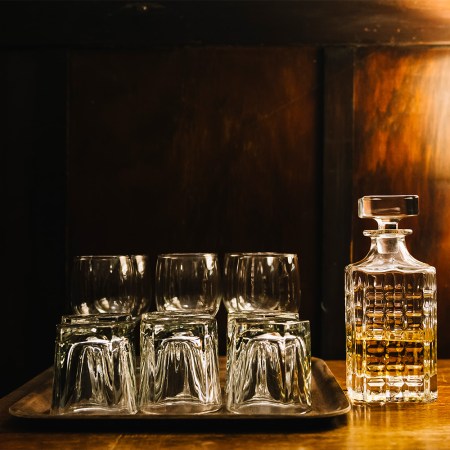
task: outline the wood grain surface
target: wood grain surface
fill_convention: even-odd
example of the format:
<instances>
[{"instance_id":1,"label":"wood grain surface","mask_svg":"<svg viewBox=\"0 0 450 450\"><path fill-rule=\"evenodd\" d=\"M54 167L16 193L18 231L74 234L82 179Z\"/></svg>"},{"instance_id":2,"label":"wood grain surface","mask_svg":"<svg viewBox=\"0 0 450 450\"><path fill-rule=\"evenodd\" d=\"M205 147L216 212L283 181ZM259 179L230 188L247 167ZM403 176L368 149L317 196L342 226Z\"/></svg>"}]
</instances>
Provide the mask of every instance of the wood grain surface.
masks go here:
<instances>
[{"instance_id":1,"label":"wood grain surface","mask_svg":"<svg viewBox=\"0 0 450 450\"><path fill-rule=\"evenodd\" d=\"M393 405L366 407L355 407L345 416L325 421L308 420L306 424L298 421L281 423L277 421L261 423L257 421L246 423L244 427L218 425L196 426L189 422L189 428L181 421L177 423L159 423L156 428L147 423L112 423L86 422L49 424L44 421L28 421L12 417L8 413L9 406L19 399L34 386L39 386L45 374L38 377L25 386L0 400L0 445L2 450L27 449L78 449L82 448L101 449L141 449L150 447L162 449L185 449L204 448L213 449L248 448L289 449L293 448L320 449L366 448L370 449L389 448L430 448L435 449L448 448L448 437L450 433L450 360L439 360L438 365L438 381L439 397L436 402L428 404ZM345 371L345 361L326 361L339 383L344 387Z\"/></svg>"}]
</instances>

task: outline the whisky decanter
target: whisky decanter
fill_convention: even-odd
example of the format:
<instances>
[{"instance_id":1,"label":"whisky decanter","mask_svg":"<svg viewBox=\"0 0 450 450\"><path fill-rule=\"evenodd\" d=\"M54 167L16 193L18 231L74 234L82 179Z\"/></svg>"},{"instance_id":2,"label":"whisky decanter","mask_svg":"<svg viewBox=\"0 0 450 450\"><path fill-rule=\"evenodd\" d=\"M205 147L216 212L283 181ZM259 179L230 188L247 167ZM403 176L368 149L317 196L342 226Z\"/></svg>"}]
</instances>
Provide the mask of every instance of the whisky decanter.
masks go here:
<instances>
[{"instance_id":1,"label":"whisky decanter","mask_svg":"<svg viewBox=\"0 0 450 450\"><path fill-rule=\"evenodd\" d=\"M346 306L346 370L348 394L353 403L420 402L429 402L437 399L437 360L436 335L437 327L436 272L434 267L416 260L409 253L405 244L405 235L412 234L411 230L397 228L401 218L418 215L418 195L395 195L391 196L367 196L359 199L358 208L359 217L376 219L379 230L366 230L363 234L371 238L370 251L364 259L346 267L345 276Z\"/></svg>"}]
</instances>

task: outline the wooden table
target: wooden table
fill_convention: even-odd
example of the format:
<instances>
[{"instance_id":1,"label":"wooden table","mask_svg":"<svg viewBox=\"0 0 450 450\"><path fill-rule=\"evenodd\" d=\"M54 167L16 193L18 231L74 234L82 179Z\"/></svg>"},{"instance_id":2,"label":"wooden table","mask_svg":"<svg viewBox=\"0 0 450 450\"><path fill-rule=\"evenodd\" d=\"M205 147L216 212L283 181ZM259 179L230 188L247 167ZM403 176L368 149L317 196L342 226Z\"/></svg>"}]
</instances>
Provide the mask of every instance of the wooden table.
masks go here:
<instances>
[{"instance_id":1,"label":"wooden table","mask_svg":"<svg viewBox=\"0 0 450 450\"><path fill-rule=\"evenodd\" d=\"M57 422L19 419L9 415L8 408L42 381L42 374L0 400L0 450L19 449L103 449L173 449L182 448L199 450L208 449L250 449L259 448L280 450L290 448L304 449L383 448L439 449L450 448L450 360L440 360L438 364L438 381L439 397L436 403L421 405L396 405L364 407L354 407L350 413L327 420L299 420L283 423L279 421L269 422L254 421L241 424L235 422L219 423L200 421L189 421L188 427L182 422L159 423L124 421L117 422L105 421L61 421ZM345 387L345 361L326 361L341 385Z\"/></svg>"}]
</instances>

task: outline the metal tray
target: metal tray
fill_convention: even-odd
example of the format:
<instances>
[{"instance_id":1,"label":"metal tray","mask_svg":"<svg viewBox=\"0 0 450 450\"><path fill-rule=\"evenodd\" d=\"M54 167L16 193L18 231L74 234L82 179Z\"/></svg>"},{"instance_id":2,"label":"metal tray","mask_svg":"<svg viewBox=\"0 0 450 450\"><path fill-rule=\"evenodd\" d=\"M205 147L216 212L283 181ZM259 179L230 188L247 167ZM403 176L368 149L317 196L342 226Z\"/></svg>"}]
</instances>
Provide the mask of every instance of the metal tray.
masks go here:
<instances>
[{"instance_id":1,"label":"metal tray","mask_svg":"<svg viewBox=\"0 0 450 450\"><path fill-rule=\"evenodd\" d=\"M16 417L28 419L42 419L54 421L63 420L100 420L130 420L135 421L140 420L153 421L162 419L167 420L193 419L198 420L231 420L236 421L273 419L300 419L298 420L328 418L346 414L351 408L350 403L329 368L323 360L313 357L311 362L312 374L312 408L309 412L301 414L294 414L290 413L269 415L235 414L227 411L224 407L220 411L198 415L183 415L165 414L151 415L139 413L132 415L93 415L89 414L55 415L50 415L50 411L52 390L53 372L51 368L43 373L43 381L39 388L27 393L9 408L9 413ZM225 371L221 370L221 381L225 382ZM221 358L221 367L224 367L224 359Z\"/></svg>"}]
</instances>

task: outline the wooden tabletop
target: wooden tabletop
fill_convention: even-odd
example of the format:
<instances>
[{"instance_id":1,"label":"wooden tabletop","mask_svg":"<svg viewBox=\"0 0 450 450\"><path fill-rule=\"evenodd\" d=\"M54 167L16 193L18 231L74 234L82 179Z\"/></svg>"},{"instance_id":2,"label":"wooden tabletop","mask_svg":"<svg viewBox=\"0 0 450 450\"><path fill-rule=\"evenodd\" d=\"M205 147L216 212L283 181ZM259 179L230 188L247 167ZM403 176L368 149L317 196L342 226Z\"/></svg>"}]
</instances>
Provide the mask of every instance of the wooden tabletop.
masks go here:
<instances>
[{"instance_id":1,"label":"wooden tabletop","mask_svg":"<svg viewBox=\"0 0 450 450\"><path fill-rule=\"evenodd\" d=\"M450 448L450 360L439 360L438 365L438 402L422 405L418 404L354 407L348 414L328 419L318 419L287 421L261 421L229 422L181 421L157 422L139 421L53 421L22 419L9 415L8 408L43 381L43 374L0 400L0 450L21 449L115 449L178 449L249 449L259 448L280 450L290 448L313 449L374 448L390 448L435 449ZM345 361L326 361L329 367L343 388L345 387Z\"/></svg>"}]
</instances>

